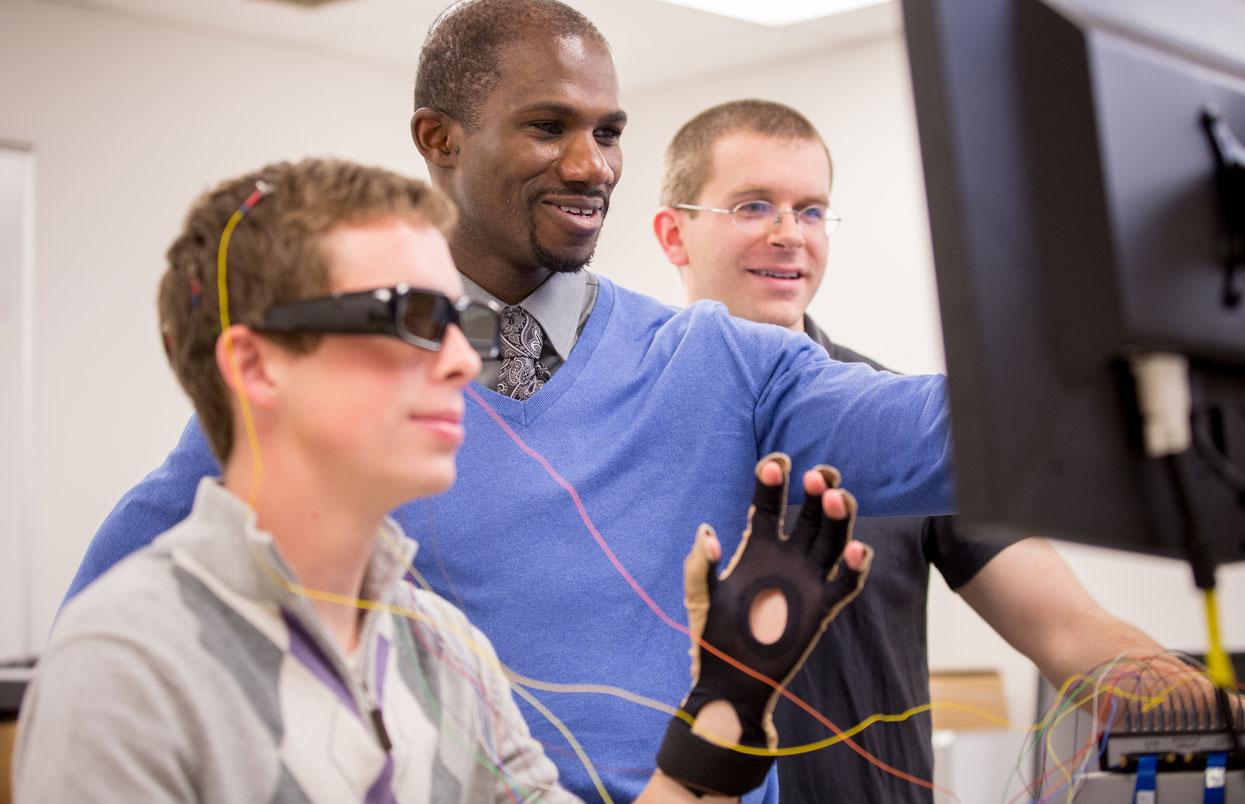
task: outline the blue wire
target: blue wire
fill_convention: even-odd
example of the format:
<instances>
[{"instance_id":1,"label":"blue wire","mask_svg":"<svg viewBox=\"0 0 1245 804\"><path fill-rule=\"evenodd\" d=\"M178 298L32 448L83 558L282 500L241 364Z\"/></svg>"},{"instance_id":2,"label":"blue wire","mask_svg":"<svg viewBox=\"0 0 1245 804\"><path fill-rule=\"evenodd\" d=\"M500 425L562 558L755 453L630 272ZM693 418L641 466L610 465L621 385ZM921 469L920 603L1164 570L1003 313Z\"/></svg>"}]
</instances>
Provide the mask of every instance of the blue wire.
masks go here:
<instances>
[{"instance_id":1,"label":"blue wire","mask_svg":"<svg viewBox=\"0 0 1245 804\"><path fill-rule=\"evenodd\" d=\"M1100 746L1097 755L1096 760L1100 761L1105 752L1111 729L1111 725L1114 721L1117 708L1117 702L1113 697L1111 701L1111 709L1107 719L1107 724L1103 732L1100 742ZM1071 782L1065 782L1051 794L1041 799L1037 804L1043 804L1057 798ZM1074 775L1072 781L1074 783L1078 775Z\"/></svg>"}]
</instances>

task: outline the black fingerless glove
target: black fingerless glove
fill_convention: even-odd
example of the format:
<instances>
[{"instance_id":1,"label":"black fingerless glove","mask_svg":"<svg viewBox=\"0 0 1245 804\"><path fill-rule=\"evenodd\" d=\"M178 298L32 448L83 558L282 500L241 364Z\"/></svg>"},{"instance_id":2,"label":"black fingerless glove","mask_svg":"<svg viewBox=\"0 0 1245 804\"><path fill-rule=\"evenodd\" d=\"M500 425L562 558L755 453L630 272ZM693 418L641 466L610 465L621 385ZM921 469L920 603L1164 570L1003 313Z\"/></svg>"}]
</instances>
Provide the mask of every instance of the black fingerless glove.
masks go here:
<instances>
[{"instance_id":1,"label":"black fingerless glove","mask_svg":"<svg viewBox=\"0 0 1245 804\"><path fill-rule=\"evenodd\" d=\"M689 617L693 686L681 708L694 717L708 703L720 699L732 704L742 727L741 745L773 749L778 743L771 715L780 692L768 683L738 669L698 644L697 638L784 687L802 665L831 620L863 587L873 554L867 549L859 570L852 570L840 559L849 540L856 509L855 499L846 493L847 517L835 521L824 514L821 495L808 495L791 536L782 535L782 518L788 495L790 459L775 452L757 462L757 479L746 532L721 579L697 540L685 563L685 602ZM774 757L748 754L719 746L692 733L689 724L676 717L671 721L658 756L658 768L697 793L738 796L762 784ZM754 599L765 590L778 590L786 601L787 624L777 640L767 645L754 638L748 621ZM760 482L761 467L772 460L781 464L783 479L777 487ZM839 486L839 473L830 466L818 466L830 489Z\"/></svg>"}]
</instances>

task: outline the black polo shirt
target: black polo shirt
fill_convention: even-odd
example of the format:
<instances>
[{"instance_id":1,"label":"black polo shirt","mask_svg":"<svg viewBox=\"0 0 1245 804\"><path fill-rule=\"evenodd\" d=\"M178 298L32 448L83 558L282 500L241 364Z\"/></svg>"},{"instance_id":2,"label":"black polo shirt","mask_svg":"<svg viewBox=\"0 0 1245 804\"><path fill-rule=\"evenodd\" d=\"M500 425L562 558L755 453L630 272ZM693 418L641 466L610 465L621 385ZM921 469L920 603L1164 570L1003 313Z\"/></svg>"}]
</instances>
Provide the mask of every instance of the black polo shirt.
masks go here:
<instances>
[{"instance_id":1,"label":"black polo shirt","mask_svg":"<svg viewBox=\"0 0 1245 804\"><path fill-rule=\"evenodd\" d=\"M970 581L1005 545L970 541L956 534L953 517L859 518L853 535L874 548L875 556L867 586L830 626L789 689L844 730L875 713L898 713L930 701L926 621L930 565L936 567L953 590ZM786 804L794 802L931 802L932 792L876 768L843 743L814 752L778 760L781 800ZM930 714L924 713L899 724L877 723L853 738L858 745L895 768L927 781L933 778ZM829 730L785 698L778 702L775 717L782 746L812 743L833 735ZM806 332L838 361L866 363L885 371L878 363L834 343L806 316ZM786 520L793 523L799 507L793 507Z\"/></svg>"}]
</instances>

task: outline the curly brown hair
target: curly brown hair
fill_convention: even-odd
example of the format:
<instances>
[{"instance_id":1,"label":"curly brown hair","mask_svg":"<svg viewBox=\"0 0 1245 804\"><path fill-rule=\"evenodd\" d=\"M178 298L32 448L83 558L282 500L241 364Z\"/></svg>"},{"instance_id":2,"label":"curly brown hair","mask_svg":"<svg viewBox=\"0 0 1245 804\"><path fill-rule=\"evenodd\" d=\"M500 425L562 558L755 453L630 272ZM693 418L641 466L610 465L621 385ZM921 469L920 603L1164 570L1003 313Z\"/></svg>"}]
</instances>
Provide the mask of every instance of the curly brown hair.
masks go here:
<instances>
[{"instance_id":1,"label":"curly brown hair","mask_svg":"<svg viewBox=\"0 0 1245 804\"><path fill-rule=\"evenodd\" d=\"M173 371L192 402L212 448L222 464L230 457L233 439L232 410L228 389L217 367L215 352L221 328L217 275L218 252L225 225L262 181L269 192L244 215L231 236L227 256L228 298L231 322L254 325L271 306L330 292L329 262L322 246L326 234L338 226L397 216L447 232L456 218L451 202L426 183L386 170L338 160L310 159L295 163L280 162L219 184L199 198L188 213L183 229L167 251L167 269L159 284L158 311L165 350ZM319 340L313 335L266 335L295 352L305 353L315 348Z\"/></svg>"}]
</instances>

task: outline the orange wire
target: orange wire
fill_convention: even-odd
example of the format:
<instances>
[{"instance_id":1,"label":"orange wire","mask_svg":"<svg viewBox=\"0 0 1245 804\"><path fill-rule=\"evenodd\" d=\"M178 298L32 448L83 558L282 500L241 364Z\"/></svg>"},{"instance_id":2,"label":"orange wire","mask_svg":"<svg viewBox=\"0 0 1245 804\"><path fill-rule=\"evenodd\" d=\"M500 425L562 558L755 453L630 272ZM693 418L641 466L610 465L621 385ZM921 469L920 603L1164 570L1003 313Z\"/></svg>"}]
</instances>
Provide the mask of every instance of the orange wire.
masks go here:
<instances>
[{"instance_id":1,"label":"orange wire","mask_svg":"<svg viewBox=\"0 0 1245 804\"><path fill-rule=\"evenodd\" d=\"M521 450L539 464L544 470L571 498L584 524L604 554L619 574L652 612L667 626L694 640L696 644L742 672L766 684L791 701L837 735L842 735L843 730L809 704L776 681L744 664L698 637L693 637L687 627L672 618L647 594L612 551L593 523L576 489L557 472L545 457L527 445L522 439L482 397L474 388L467 386L465 391ZM941 793L959 801L953 792L930 781L919 778L891 766L866 750L849 738L844 738L843 742L864 759L883 771L913 784Z\"/></svg>"}]
</instances>

